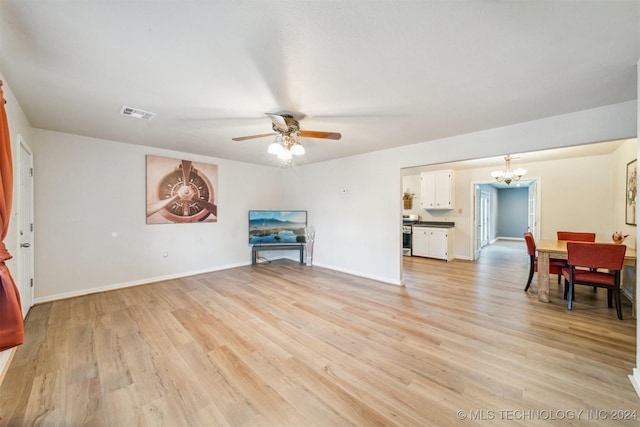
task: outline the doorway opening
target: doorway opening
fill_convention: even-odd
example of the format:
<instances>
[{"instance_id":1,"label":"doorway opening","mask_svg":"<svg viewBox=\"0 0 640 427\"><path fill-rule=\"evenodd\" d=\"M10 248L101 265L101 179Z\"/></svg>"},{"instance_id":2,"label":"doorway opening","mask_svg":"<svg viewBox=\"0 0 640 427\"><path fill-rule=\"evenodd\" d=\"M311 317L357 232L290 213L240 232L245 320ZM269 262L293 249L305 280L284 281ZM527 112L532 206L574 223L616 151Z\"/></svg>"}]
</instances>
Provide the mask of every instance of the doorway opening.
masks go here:
<instances>
[{"instance_id":1,"label":"doorway opening","mask_svg":"<svg viewBox=\"0 0 640 427\"><path fill-rule=\"evenodd\" d=\"M520 182L515 186L511 187L504 184L492 182L476 182L471 184L472 203L474 215L471 230L471 237L470 241L473 246L470 251L473 256L473 260L477 260L480 256L482 249L498 240L521 240L524 232L529 231L535 234L540 203L538 197L538 178Z\"/></svg>"}]
</instances>

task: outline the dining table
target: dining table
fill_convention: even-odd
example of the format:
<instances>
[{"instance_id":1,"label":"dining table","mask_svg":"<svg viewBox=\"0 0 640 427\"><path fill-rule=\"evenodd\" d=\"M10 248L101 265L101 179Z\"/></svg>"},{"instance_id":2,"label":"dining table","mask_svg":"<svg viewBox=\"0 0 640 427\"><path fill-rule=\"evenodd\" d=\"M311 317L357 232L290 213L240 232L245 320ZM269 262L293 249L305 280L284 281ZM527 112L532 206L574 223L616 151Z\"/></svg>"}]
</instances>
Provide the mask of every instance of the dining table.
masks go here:
<instances>
[{"instance_id":1,"label":"dining table","mask_svg":"<svg viewBox=\"0 0 640 427\"><path fill-rule=\"evenodd\" d=\"M550 288L549 281L549 265L550 259L562 259L566 260L568 258L567 251L567 240L543 240L537 242L536 247L538 259L538 284L537 288L538 294L538 300L542 302L550 302L549 292ZM631 248L627 247L625 254L624 265L636 266L636 250Z\"/></svg>"}]
</instances>

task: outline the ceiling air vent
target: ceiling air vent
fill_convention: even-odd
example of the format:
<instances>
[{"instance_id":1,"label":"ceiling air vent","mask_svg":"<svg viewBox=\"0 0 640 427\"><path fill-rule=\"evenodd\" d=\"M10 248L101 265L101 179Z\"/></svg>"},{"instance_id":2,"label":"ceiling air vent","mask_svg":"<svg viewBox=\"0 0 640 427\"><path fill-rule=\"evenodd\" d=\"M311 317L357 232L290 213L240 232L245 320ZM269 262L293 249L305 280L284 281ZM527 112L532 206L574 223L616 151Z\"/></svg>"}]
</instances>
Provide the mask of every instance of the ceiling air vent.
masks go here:
<instances>
[{"instance_id":1,"label":"ceiling air vent","mask_svg":"<svg viewBox=\"0 0 640 427\"><path fill-rule=\"evenodd\" d=\"M141 110L126 106L123 106L120 112L120 113L124 115L142 119L146 120L150 120L156 116L156 113L153 113Z\"/></svg>"}]
</instances>

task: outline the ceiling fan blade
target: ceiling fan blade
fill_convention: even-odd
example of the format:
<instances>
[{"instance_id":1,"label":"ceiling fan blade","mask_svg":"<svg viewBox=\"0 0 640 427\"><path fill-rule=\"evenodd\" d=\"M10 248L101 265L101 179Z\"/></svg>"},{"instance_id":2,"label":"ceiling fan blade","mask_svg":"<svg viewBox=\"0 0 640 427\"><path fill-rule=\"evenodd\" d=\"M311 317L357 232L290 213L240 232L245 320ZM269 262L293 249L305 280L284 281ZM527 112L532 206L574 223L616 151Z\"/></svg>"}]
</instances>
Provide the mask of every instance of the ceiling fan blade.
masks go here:
<instances>
[{"instance_id":1,"label":"ceiling fan blade","mask_svg":"<svg viewBox=\"0 0 640 427\"><path fill-rule=\"evenodd\" d=\"M273 133L268 133L270 134L251 135L253 136L237 137L231 139L234 141L242 141L250 139L266 137L272 136L276 135Z\"/></svg>"},{"instance_id":2,"label":"ceiling fan blade","mask_svg":"<svg viewBox=\"0 0 640 427\"><path fill-rule=\"evenodd\" d=\"M284 117L280 115L268 113L265 113L272 121L278 129L279 129L284 132L288 131L289 127Z\"/></svg>"},{"instance_id":3,"label":"ceiling fan blade","mask_svg":"<svg viewBox=\"0 0 640 427\"><path fill-rule=\"evenodd\" d=\"M336 132L308 131L310 130L301 130L297 132L297 135L301 137L314 138L328 139L339 140L341 139L341 134Z\"/></svg>"}]
</instances>

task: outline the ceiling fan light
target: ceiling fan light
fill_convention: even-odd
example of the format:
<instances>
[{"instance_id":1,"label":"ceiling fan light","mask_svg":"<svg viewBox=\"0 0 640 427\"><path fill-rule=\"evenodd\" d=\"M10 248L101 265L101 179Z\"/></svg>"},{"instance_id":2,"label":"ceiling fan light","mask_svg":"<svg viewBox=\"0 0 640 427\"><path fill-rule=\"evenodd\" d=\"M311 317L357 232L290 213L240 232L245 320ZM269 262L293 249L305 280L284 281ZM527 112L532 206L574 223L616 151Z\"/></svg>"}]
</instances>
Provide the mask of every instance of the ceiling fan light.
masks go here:
<instances>
[{"instance_id":1,"label":"ceiling fan light","mask_svg":"<svg viewBox=\"0 0 640 427\"><path fill-rule=\"evenodd\" d=\"M276 155L283 151L283 148L281 144L280 144L276 141L275 141L271 143L268 148L268 153L271 154L276 154Z\"/></svg>"},{"instance_id":2,"label":"ceiling fan light","mask_svg":"<svg viewBox=\"0 0 640 427\"><path fill-rule=\"evenodd\" d=\"M290 149L291 154L294 155L301 155L305 154L305 150L303 146L299 143L295 143Z\"/></svg>"},{"instance_id":3,"label":"ceiling fan light","mask_svg":"<svg viewBox=\"0 0 640 427\"><path fill-rule=\"evenodd\" d=\"M292 157L292 155L290 151L288 150L282 149L277 155L278 158L282 160L290 160Z\"/></svg>"}]
</instances>

